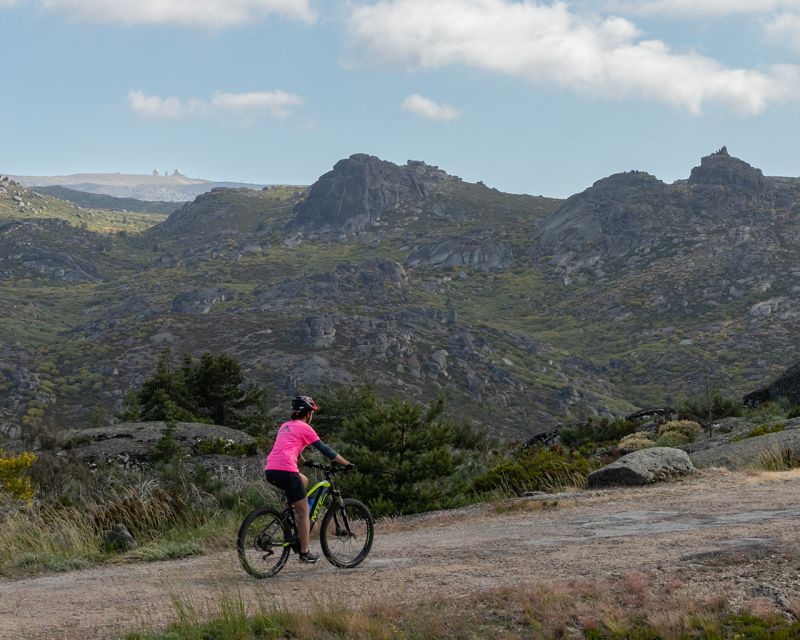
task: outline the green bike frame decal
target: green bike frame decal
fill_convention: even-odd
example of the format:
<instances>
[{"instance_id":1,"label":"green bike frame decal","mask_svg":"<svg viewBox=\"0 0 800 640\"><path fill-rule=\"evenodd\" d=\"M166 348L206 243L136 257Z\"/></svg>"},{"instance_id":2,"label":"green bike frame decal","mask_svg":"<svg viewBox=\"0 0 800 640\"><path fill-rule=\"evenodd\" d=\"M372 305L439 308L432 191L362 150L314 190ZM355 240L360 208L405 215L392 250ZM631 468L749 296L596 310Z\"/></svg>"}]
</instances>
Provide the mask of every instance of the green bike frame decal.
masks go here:
<instances>
[{"instance_id":1,"label":"green bike frame decal","mask_svg":"<svg viewBox=\"0 0 800 640\"><path fill-rule=\"evenodd\" d=\"M306 498L310 498L317 490L324 487L328 489L331 485L330 481L322 481L317 484L310 490L306 493Z\"/></svg>"},{"instance_id":2,"label":"green bike frame decal","mask_svg":"<svg viewBox=\"0 0 800 640\"><path fill-rule=\"evenodd\" d=\"M318 516L328 491L331 486L330 482L326 480L320 482L311 489L307 494L307 500L316 494L313 511L310 515L310 519L313 526Z\"/></svg>"}]
</instances>

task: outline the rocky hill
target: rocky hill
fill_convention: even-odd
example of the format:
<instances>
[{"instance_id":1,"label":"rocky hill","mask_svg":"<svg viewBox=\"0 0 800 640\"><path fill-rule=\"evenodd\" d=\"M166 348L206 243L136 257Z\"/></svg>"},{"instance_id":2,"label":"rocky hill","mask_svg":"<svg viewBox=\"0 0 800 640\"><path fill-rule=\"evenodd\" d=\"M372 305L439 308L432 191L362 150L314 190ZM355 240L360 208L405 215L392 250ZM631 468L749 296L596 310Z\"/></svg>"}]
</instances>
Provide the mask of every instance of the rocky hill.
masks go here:
<instances>
[{"instance_id":1,"label":"rocky hill","mask_svg":"<svg viewBox=\"0 0 800 640\"><path fill-rule=\"evenodd\" d=\"M523 438L569 418L625 412L638 405L674 403L708 384L732 395L743 394L778 374L796 355L798 328L800 179L769 177L723 150L704 158L687 179L670 185L640 171L610 176L565 201L500 192L480 183L469 183L419 161L400 166L361 153L340 161L311 188L219 189L201 196L143 233L112 236L32 221L35 212L11 211L21 219L6 224L0 262L5 283L2 308L25 311L0 312L0 387L7 391L0 417L8 434L55 413L72 427L83 427L92 411L108 422L125 394L151 372L157 352L167 345L177 352L225 351L241 360L250 378L267 384L276 404L295 391L369 382L386 395L429 400L444 390L454 416L488 426L494 433ZM25 267L49 250L45 270Z\"/></svg>"},{"instance_id":2,"label":"rocky hill","mask_svg":"<svg viewBox=\"0 0 800 640\"><path fill-rule=\"evenodd\" d=\"M156 171L151 174L142 175L118 173L90 173L61 176L11 176L14 180L28 187L38 187L59 186L86 193L106 195L121 198L131 198L147 201L161 201L182 202L193 199L216 188L244 188L261 189L264 185L218 181L213 181L187 177L176 170L170 174L166 172L162 175Z\"/></svg>"},{"instance_id":3,"label":"rocky hill","mask_svg":"<svg viewBox=\"0 0 800 640\"><path fill-rule=\"evenodd\" d=\"M568 200L533 232L531 254L547 275L563 284L554 301L572 318L589 324L605 342L604 350L624 335L626 344L618 343L621 357L612 359L618 375L610 375L641 397L645 387L674 385L676 380L705 384L706 377L718 386L742 391L741 380L761 381L775 373L795 351L798 282L797 241L800 230L800 180L764 177L761 171L732 156L724 149L707 157L691 173L689 180L667 185L647 174L636 172L611 176Z\"/></svg>"},{"instance_id":4,"label":"rocky hill","mask_svg":"<svg viewBox=\"0 0 800 640\"><path fill-rule=\"evenodd\" d=\"M80 191L61 186L41 186L35 188L35 192L48 195L70 202L84 208L91 208L109 211L169 214L182 206L185 202L146 201L133 198L121 198L103 194L98 194Z\"/></svg>"},{"instance_id":5,"label":"rocky hill","mask_svg":"<svg viewBox=\"0 0 800 640\"><path fill-rule=\"evenodd\" d=\"M122 212L91 207L85 208L76 203L57 197L42 193L19 183L6 176L0 176L0 222L15 221L32 218L45 218L62 220L73 226L106 233L114 233L122 231L136 233L164 220L166 216L158 213Z\"/></svg>"}]
</instances>

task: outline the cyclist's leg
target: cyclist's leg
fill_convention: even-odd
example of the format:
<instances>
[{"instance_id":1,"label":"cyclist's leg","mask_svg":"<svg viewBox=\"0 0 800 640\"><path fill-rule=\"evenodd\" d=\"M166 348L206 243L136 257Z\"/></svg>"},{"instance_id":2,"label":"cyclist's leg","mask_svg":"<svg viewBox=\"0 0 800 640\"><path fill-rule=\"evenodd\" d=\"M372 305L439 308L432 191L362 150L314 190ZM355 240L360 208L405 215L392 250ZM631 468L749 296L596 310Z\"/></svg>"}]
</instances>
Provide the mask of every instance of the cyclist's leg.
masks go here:
<instances>
[{"instance_id":1,"label":"cyclist's leg","mask_svg":"<svg viewBox=\"0 0 800 640\"><path fill-rule=\"evenodd\" d=\"M288 503L292 505L296 514L296 526L301 554L307 554L309 550L310 526L310 518L308 502L306 496L306 489L308 482L308 478L302 474L298 473L281 471L266 471L267 481L284 491Z\"/></svg>"},{"instance_id":2,"label":"cyclist's leg","mask_svg":"<svg viewBox=\"0 0 800 640\"><path fill-rule=\"evenodd\" d=\"M304 554L309 551L310 525L310 516L308 500L305 498L292 503L296 513L296 523L300 547L300 552Z\"/></svg>"}]
</instances>

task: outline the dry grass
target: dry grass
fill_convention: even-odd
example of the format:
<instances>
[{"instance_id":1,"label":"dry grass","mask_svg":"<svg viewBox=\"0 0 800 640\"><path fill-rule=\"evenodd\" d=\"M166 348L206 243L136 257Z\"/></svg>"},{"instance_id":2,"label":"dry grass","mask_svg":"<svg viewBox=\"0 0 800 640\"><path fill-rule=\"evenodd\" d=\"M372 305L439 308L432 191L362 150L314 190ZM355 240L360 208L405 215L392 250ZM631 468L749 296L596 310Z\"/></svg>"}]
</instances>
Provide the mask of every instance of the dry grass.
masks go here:
<instances>
[{"instance_id":1,"label":"dry grass","mask_svg":"<svg viewBox=\"0 0 800 640\"><path fill-rule=\"evenodd\" d=\"M142 483L111 495L103 506L90 509L48 506L35 501L29 504L17 505L4 514L0 531L0 573L11 574L27 570L47 569L64 570L84 567L114 556L103 548L105 533L116 523L124 524L138 540L148 542L156 534L177 525L184 527L196 526L184 503L163 491L155 483Z\"/></svg>"},{"instance_id":2,"label":"dry grass","mask_svg":"<svg viewBox=\"0 0 800 640\"><path fill-rule=\"evenodd\" d=\"M674 583L662 583L657 576L637 571L608 582L577 580L568 583L530 584L481 592L464 597L444 599L416 604L412 607L379 601L355 610L334 600L311 602L306 612L289 612L263 599L249 606L241 596L222 595L216 605L203 607L175 601L177 622L164 633L143 631L127 635L128 640L191 640L209 638L240 640L253 638L340 639L426 638L433 639L466 638L638 638L660 638L667 640L692 637L715 638L772 638L784 630L790 634L784 637L800 637L800 624L787 622L768 600L753 601L748 615L731 611L725 593L701 602Z\"/></svg>"},{"instance_id":3,"label":"dry grass","mask_svg":"<svg viewBox=\"0 0 800 640\"><path fill-rule=\"evenodd\" d=\"M775 472L791 471L800 467L800 455L789 448L774 444L766 448L754 459L747 464L748 470Z\"/></svg>"}]
</instances>

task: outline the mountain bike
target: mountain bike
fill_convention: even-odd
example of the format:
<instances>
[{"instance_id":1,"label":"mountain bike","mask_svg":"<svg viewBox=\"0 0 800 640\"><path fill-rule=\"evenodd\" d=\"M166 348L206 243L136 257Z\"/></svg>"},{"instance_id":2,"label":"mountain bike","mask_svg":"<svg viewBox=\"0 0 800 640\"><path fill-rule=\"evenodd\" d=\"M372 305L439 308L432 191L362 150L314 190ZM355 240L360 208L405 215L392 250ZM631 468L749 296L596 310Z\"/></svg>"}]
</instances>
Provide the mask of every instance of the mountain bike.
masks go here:
<instances>
[{"instance_id":1,"label":"mountain bike","mask_svg":"<svg viewBox=\"0 0 800 640\"><path fill-rule=\"evenodd\" d=\"M342 497L340 491L335 488L334 475L347 470L343 467L306 462L305 466L321 470L326 478L307 492L312 530L329 497L332 497L332 503L326 510L320 526L320 541L323 554L334 566L341 568L353 568L360 564L370 552L374 538L374 520L368 508L358 500ZM281 512L269 507L257 508L246 516L239 529L237 540L238 556L245 571L252 576L259 579L275 576L284 566L292 552L299 553L299 539L297 535L294 509L289 505Z\"/></svg>"}]
</instances>

